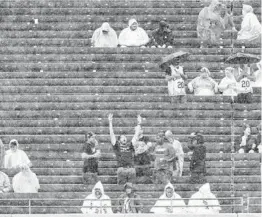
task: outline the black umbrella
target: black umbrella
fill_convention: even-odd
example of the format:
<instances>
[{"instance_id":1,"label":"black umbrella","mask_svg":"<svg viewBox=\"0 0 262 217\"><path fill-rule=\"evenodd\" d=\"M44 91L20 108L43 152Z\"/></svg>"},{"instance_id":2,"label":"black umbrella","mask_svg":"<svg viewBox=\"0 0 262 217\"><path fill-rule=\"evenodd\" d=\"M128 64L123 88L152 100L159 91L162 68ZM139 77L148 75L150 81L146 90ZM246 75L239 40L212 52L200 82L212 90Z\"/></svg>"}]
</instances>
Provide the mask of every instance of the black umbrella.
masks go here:
<instances>
[{"instance_id":1,"label":"black umbrella","mask_svg":"<svg viewBox=\"0 0 262 217\"><path fill-rule=\"evenodd\" d=\"M182 51L177 51L179 52L176 52L162 58L160 63L159 66L162 67L163 65L164 64L170 62L175 59L186 59L190 54L190 53Z\"/></svg>"},{"instance_id":2,"label":"black umbrella","mask_svg":"<svg viewBox=\"0 0 262 217\"><path fill-rule=\"evenodd\" d=\"M260 61L260 57L256 55L244 53L238 53L234 54L230 56L229 56L225 62L229 64L249 64L256 63Z\"/></svg>"}]
</instances>

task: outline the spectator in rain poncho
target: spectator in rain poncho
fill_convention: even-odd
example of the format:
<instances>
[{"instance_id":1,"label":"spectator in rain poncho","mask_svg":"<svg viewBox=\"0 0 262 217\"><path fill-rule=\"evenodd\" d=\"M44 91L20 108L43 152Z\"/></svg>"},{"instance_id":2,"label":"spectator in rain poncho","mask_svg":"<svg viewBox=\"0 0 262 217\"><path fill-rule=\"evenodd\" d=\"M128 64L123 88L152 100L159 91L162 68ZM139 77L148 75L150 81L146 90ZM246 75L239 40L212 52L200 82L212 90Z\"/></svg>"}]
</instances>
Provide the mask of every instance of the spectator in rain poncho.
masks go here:
<instances>
[{"instance_id":1,"label":"spectator in rain poncho","mask_svg":"<svg viewBox=\"0 0 262 217\"><path fill-rule=\"evenodd\" d=\"M187 209L184 201L181 197L181 196L176 193L172 184L170 183L168 183L165 187L164 192L155 204L153 208L151 208L151 212L155 213L156 214L185 214L187 213Z\"/></svg>"},{"instance_id":2,"label":"spectator in rain poncho","mask_svg":"<svg viewBox=\"0 0 262 217\"><path fill-rule=\"evenodd\" d=\"M253 12L253 8L249 5L243 4L242 15L243 13L243 20L241 24L241 29L238 33L237 41L238 40L246 40L251 41L260 37L261 35L261 25L258 19L254 13Z\"/></svg>"},{"instance_id":3,"label":"spectator in rain poncho","mask_svg":"<svg viewBox=\"0 0 262 217\"><path fill-rule=\"evenodd\" d=\"M188 85L189 90L190 92L194 92L194 95L205 96L211 96L215 95L216 92L218 92L218 85L210 76L210 71L205 67L204 66L201 70L201 74L190 82Z\"/></svg>"},{"instance_id":4,"label":"spectator in rain poncho","mask_svg":"<svg viewBox=\"0 0 262 217\"><path fill-rule=\"evenodd\" d=\"M37 193L40 187L38 179L35 173L32 172L28 166L29 165L21 165L20 168L21 168L21 172L20 172L14 176L13 181L13 188L15 193Z\"/></svg>"},{"instance_id":5,"label":"spectator in rain poncho","mask_svg":"<svg viewBox=\"0 0 262 217\"><path fill-rule=\"evenodd\" d=\"M159 22L159 28L155 30L151 33L151 41L150 43L152 47L166 48L167 47L172 48L172 46L174 38L172 31L169 27L169 24L165 21L163 20Z\"/></svg>"},{"instance_id":6,"label":"spectator in rain poncho","mask_svg":"<svg viewBox=\"0 0 262 217\"><path fill-rule=\"evenodd\" d=\"M145 30L138 26L138 24L136 20L135 19L131 19L130 21L129 19L128 27L121 31L120 35L119 36L119 44L124 47L136 47L145 46L150 40Z\"/></svg>"},{"instance_id":7,"label":"spectator in rain poncho","mask_svg":"<svg viewBox=\"0 0 262 217\"><path fill-rule=\"evenodd\" d=\"M91 40L92 46L97 47L117 47L118 43L118 40L116 32L110 27L109 23L105 22L106 23L103 23L101 27L95 30L94 34L93 35Z\"/></svg>"},{"instance_id":8,"label":"spectator in rain poncho","mask_svg":"<svg viewBox=\"0 0 262 217\"><path fill-rule=\"evenodd\" d=\"M238 84L234 76L234 68L230 67L227 67L225 70L225 76L221 81L218 87L221 92L223 92L223 95L226 96L237 96L237 86Z\"/></svg>"},{"instance_id":9,"label":"spectator in rain poncho","mask_svg":"<svg viewBox=\"0 0 262 217\"><path fill-rule=\"evenodd\" d=\"M221 210L219 202L214 194L211 192L209 183L207 183L205 184L199 188L199 191L192 195L189 201L188 205L188 209L190 213L199 214L217 214ZM208 200L208 199L212 199L213 200Z\"/></svg>"},{"instance_id":10,"label":"spectator in rain poncho","mask_svg":"<svg viewBox=\"0 0 262 217\"><path fill-rule=\"evenodd\" d=\"M0 193L5 193L10 191L11 190L11 186L9 178L5 173L0 171Z\"/></svg>"},{"instance_id":11,"label":"spectator in rain poncho","mask_svg":"<svg viewBox=\"0 0 262 217\"><path fill-rule=\"evenodd\" d=\"M19 149L19 144L17 140L14 139L10 141L9 146L10 149L6 151L6 154L4 158L4 168L10 169L11 168L19 168L20 166L25 164L29 166L30 168L31 164L31 163L27 155L24 151Z\"/></svg>"},{"instance_id":12,"label":"spectator in rain poncho","mask_svg":"<svg viewBox=\"0 0 262 217\"><path fill-rule=\"evenodd\" d=\"M83 214L112 214L111 201L110 197L108 196L104 193L104 189L102 184L100 181L96 183L96 184L92 190L92 193L86 197L82 207L81 210Z\"/></svg>"},{"instance_id":13,"label":"spectator in rain poncho","mask_svg":"<svg viewBox=\"0 0 262 217\"><path fill-rule=\"evenodd\" d=\"M253 87L258 87L262 88L262 61L261 61L255 65L257 66L258 70L256 70L253 74L255 80L252 84Z\"/></svg>"}]
</instances>

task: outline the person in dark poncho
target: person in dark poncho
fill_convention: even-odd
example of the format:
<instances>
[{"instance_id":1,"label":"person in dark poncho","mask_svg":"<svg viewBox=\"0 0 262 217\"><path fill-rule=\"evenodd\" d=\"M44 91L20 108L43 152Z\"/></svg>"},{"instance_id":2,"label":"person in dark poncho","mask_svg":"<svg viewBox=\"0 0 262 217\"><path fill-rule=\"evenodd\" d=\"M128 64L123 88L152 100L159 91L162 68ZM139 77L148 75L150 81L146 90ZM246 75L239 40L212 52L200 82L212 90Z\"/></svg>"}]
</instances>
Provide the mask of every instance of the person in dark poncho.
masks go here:
<instances>
[{"instance_id":1,"label":"person in dark poncho","mask_svg":"<svg viewBox=\"0 0 262 217\"><path fill-rule=\"evenodd\" d=\"M169 24L165 21L163 20L159 22L159 28L155 30L151 33L151 42L150 42L152 47L166 48L167 47L171 48L173 43L174 37L172 31L169 26Z\"/></svg>"},{"instance_id":2,"label":"person in dark poncho","mask_svg":"<svg viewBox=\"0 0 262 217\"><path fill-rule=\"evenodd\" d=\"M206 157L206 148L204 145L204 140L203 135L199 134L201 133L195 132L197 133L192 133L190 136L191 141L191 145L189 147L193 152L190 163L190 170L191 174L190 183L195 184L202 184L206 182L206 177L205 179L206 171L206 167L205 163Z\"/></svg>"}]
</instances>

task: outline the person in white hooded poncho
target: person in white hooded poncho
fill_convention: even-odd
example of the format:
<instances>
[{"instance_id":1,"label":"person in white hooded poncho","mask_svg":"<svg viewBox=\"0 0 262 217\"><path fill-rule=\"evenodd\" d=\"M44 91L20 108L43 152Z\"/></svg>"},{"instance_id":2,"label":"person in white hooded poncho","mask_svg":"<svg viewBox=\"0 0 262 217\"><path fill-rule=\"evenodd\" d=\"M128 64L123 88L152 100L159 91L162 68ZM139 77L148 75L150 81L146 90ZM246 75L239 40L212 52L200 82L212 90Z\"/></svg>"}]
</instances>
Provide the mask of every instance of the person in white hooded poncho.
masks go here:
<instances>
[{"instance_id":1,"label":"person in white hooded poncho","mask_svg":"<svg viewBox=\"0 0 262 217\"><path fill-rule=\"evenodd\" d=\"M256 64L256 65L258 69L259 70L254 71L253 75L255 80L256 81L252 82L252 86L255 87L260 87L261 89L262 85L262 61L260 61L260 62Z\"/></svg>"},{"instance_id":2,"label":"person in white hooded poncho","mask_svg":"<svg viewBox=\"0 0 262 217\"><path fill-rule=\"evenodd\" d=\"M256 39L260 36L261 36L261 25L258 19L254 13L253 12L253 8L249 5L243 4L242 14L243 16L243 20L241 24L241 29L238 33L237 41L238 40L246 40L250 41Z\"/></svg>"},{"instance_id":3,"label":"person in white hooded poncho","mask_svg":"<svg viewBox=\"0 0 262 217\"><path fill-rule=\"evenodd\" d=\"M138 26L138 24L136 20L135 19L131 19L130 21L129 19L128 27L121 31L120 35L119 36L119 45L123 46L124 47L134 47L145 46L150 40L145 30Z\"/></svg>"},{"instance_id":4,"label":"person in white hooded poncho","mask_svg":"<svg viewBox=\"0 0 262 217\"><path fill-rule=\"evenodd\" d=\"M153 208L151 208L150 212L157 214L185 214L187 213L187 209L184 201L181 197L181 196L176 193L172 184L170 183L168 183L165 187L164 192L155 204Z\"/></svg>"},{"instance_id":5,"label":"person in white hooded poncho","mask_svg":"<svg viewBox=\"0 0 262 217\"><path fill-rule=\"evenodd\" d=\"M237 86L238 84L234 76L234 68L230 67L227 67L225 70L225 76L221 81L218 87L221 92L223 92L223 95L226 96L237 96Z\"/></svg>"},{"instance_id":6,"label":"person in white hooded poncho","mask_svg":"<svg viewBox=\"0 0 262 217\"><path fill-rule=\"evenodd\" d=\"M192 195L189 201L188 205L188 209L190 213L201 214L214 214L219 213L220 209L221 210L219 202L214 194L211 192L209 183L206 183L199 188L199 191Z\"/></svg>"},{"instance_id":7,"label":"person in white hooded poncho","mask_svg":"<svg viewBox=\"0 0 262 217\"><path fill-rule=\"evenodd\" d=\"M105 22L106 23L103 23L101 27L95 30L94 34L93 35L91 41L92 46L97 47L117 47L118 43L118 40L116 32L110 27L109 23Z\"/></svg>"},{"instance_id":8,"label":"person in white hooded poncho","mask_svg":"<svg viewBox=\"0 0 262 217\"><path fill-rule=\"evenodd\" d=\"M32 172L28 166L29 165L21 165L20 168L21 168L21 172L20 172L14 176L13 181L13 188L15 193L37 193L40 188L39 182L37 177L36 174Z\"/></svg>"},{"instance_id":9,"label":"person in white hooded poncho","mask_svg":"<svg viewBox=\"0 0 262 217\"><path fill-rule=\"evenodd\" d=\"M86 197L82 207L81 210L83 214L112 214L111 201L111 199L106 195L105 195L103 186L101 182L100 181L96 183L96 184L92 190L92 193Z\"/></svg>"}]
</instances>

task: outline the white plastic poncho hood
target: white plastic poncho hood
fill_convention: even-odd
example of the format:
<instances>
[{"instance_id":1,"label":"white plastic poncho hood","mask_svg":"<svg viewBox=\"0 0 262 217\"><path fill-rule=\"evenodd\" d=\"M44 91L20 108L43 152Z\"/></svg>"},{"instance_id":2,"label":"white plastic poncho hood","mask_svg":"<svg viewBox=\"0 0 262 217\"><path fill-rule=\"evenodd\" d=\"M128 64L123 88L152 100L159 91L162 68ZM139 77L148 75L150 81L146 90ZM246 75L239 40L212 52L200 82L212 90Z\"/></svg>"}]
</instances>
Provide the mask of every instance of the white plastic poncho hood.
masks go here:
<instances>
[{"instance_id":1,"label":"white plastic poncho hood","mask_svg":"<svg viewBox=\"0 0 262 217\"><path fill-rule=\"evenodd\" d=\"M82 207L81 210L83 214L112 214L111 201L111 199L106 195L105 195L103 186L101 182L100 181L96 183L96 184L92 190L92 193L86 197ZM95 195L95 191L96 189L100 189L102 195L98 200L97 197Z\"/></svg>"}]
</instances>

